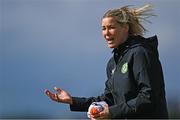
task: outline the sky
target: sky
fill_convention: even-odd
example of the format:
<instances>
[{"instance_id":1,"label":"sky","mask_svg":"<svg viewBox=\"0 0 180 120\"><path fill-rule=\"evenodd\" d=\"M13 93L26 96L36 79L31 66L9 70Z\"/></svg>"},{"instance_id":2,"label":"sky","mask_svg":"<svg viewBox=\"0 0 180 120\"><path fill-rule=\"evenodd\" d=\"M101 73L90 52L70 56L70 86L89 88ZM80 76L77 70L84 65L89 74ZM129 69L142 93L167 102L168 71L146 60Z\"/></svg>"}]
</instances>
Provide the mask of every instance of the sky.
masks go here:
<instances>
[{"instance_id":1,"label":"sky","mask_svg":"<svg viewBox=\"0 0 180 120\"><path fill-rule=\"evenodd\" d=\"M143 36L149 37L157 34L159 41L159 46L158 48L163 69L165 81L166 96L168 104L168 108L171 116L175 115L174 110L178 114L180 114L180 89L179 85L180 64L180 53L179 30L180 13L179 0L114 0L0 0L0 96L0 118L87 118L86 112L74 112L70 111L69 106L51 101L44 93L44 89L48 89L52 91L54 86L59 87L67 91L73 96L85 96L83 97L97 96L104 92L104 84L106 80L106 65L112 54L112 49L108 48L106 43L101 34L101 18L106 11L110 9L117 8L127 5L132 5L132 7L140 7L148 3L152 4L154 8L154 12L157 16L150 19L152 23L144 23L144 25L149 31Z\"/></svg>"}]
</instances>

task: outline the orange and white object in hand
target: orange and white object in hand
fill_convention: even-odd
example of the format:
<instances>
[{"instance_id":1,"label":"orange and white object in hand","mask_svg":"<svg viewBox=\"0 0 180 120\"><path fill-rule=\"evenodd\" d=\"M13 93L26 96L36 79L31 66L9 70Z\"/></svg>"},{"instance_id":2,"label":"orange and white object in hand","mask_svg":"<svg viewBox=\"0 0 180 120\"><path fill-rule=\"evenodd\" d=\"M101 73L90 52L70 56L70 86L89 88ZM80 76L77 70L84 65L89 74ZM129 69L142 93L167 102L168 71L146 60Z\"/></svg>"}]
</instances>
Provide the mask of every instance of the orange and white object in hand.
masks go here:
<instances>
[{"instance_id":1,"label":"orange and white object in hand","mask_svg":"<svg viewBox=\"0 0 180 120\"><path fill-rule=\"evenodd\" d=\"M90 118L90 115L94 115L99 113L100 112L104 110L104 105L108 104L104 101L100 101L102 102L93 102L89 107L87 115L88 115L88 118Z\"/></svg>"}]
</instances>

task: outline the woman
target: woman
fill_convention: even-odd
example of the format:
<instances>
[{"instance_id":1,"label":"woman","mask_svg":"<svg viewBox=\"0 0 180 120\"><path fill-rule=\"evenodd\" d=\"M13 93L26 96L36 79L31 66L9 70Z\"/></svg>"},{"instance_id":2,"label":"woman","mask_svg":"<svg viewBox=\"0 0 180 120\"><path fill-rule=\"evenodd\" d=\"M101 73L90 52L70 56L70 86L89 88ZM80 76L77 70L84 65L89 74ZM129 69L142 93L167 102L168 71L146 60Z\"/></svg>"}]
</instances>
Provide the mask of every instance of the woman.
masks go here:
<instances>
[{"instance_id":1,"label":"woman","mask_svg":"<svg viewBox=\"0 0 180 120\"><path fill-rule=\"evenodd\" d=\"M144 7L136 9L131 9L127 6L117 9L110 10L105 13L102 19L102 33L107 43L109 48L113 48L113 56L109 61L107 65L107 76L108 78L105 84L105 88L104 92L101 96L95 97L86 98L80 97L73 97L67 92L58 88L53 88L57 91L57 95L53 93L48 90L45 90L46 94L53 100L58 102L65 103L69 104L72 111L87 111L92 102L104 101L107 103L105 106L103 111L94 115L90 115L91 118L156 118L168 118L167 106L166 105L164 80L163 76L162 69L159 59L157 47L158 46L157 37L155 36L148 38L141 37L146 30L141 24L141 20L148 21L145 19L153 15L150 12L151 10L151 5L145 5Z\"/></svg>"}]
</instances>

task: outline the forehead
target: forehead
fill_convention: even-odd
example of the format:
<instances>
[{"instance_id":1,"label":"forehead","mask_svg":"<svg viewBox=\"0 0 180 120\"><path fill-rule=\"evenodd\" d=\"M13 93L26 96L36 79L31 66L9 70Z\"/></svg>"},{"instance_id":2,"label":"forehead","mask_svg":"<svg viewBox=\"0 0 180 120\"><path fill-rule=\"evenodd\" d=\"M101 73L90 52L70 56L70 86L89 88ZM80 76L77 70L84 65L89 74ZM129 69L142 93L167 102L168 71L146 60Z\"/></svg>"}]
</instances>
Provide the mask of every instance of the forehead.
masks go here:
<instances>
[{"instance_id":1,"label":"forehead","mask_svg":"<svg viewBox=\"0 0 180 120\"><path fill-rule=\"evenodd\" d=\"M106 17L102 19L102 26L111 25L117 25L118 24L115 18L113 17Z\"/></svg>"}]
</instances>

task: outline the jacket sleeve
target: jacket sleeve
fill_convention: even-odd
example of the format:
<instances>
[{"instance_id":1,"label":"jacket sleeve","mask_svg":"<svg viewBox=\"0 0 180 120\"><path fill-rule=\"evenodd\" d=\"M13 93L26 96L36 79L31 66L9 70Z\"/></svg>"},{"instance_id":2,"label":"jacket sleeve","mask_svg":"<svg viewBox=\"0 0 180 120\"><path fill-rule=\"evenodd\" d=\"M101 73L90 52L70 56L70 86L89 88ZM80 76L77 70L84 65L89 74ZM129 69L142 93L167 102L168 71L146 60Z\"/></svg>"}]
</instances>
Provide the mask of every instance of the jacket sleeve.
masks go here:
<instances>
[{"instance_id":1,"label":"jacket sleeve","mask_svg":"<svg viewBox=\"0 0 180 120\"><path fill-rule=\"evenodd\" d=\"M86 97L72 97L73 103L74 104L70 105L70 110L73 111L88 111L88 109L92 102L96 102L101 101L101 98L99 97L95 98L97 97L84 98Z\"/></svg>"},{"instance_id":2,"label":"jacket sleeve","mask_svg":"<svg viewBox=\"0 0 180 120\"><path fill-rule=\"evenodd\" d=\"M74 104L70 105L70 110L73 111L88 111L88 109L92 102L106 101L105 102L109 104L107 105L112 105L111 99L112 101L112 95L110 94L102 94L101 96L95 97L91 97L87 98L83 97L72 97L73 103Z\"/></svg>"},{"instance_id":3,"label":"jacket sleeve","mask_svg":"<svg viewBox=\"0 0 180 120\"><path fill-rule=\"evenodd\" d=\"M144 114L149 113L151 113L153 105L152 104L152 90L150 82L150 73L152 70L150 66L150 60L149 56L146 51L143 48L138 50L133 54L133 58L131 66L129 66L129 69L132 69L133 74L135 81L136 84L138 88L137 91L137 96L134 98L124 102L125 101L120 102L120 103L109 107L109 110L111 118L126 118L130 117L137 116L137 114L142 114L139 116L143 116L143 114L146 116L148 116Z\"/></svg>"},{"instance_id":4,"label":"jacket sleeve","mask_svg":"<svg viewBox=\"0 0 180 120\"><path fill-rule=\"evenodd\" d=\"M108 79L105 83L105 88L104 92L101 96L95 97L91 97L87 98L83 97L72 97L73 103L73 105L70 105L70 110L73 111L88 111L88 109L92 102L104 101L110 106L114 104L113 99L111 92L111 82L110 78L111 72L110 74L111 69L110 71L110 66L111 60L110 60L107 65L106 71L107 73L107 77Z\"/></svg>"}]
</instances>

